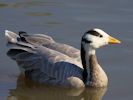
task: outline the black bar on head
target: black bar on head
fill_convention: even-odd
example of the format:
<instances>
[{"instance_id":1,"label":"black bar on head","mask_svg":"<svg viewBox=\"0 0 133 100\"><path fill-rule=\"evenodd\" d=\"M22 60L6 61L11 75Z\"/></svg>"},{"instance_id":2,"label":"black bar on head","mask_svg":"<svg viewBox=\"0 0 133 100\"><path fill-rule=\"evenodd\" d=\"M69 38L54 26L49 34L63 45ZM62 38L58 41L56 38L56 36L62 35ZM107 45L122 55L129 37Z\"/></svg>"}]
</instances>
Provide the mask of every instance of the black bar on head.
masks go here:
<instances>
[{"instance_id":1,"label":"black bar on head","mask_svg":"<svg viewBox=\"0 0 133 100\"><path fill-rule=\"evenodd\" d=\"M102 37L102 35L96 31L94 30L90 30L85 33L90 34L96 36Z\"/></svg>"},{"instance_id":2,"label":"black bar on head","mask_svg":"<svg viewBox=\"0 0 133 100\"><path fill-rule=\"evenodd\" d=\"M82 41L86 43L90 43L92 42L86 39L87 38L82 38Z\"/></svg>"}]
</instances>

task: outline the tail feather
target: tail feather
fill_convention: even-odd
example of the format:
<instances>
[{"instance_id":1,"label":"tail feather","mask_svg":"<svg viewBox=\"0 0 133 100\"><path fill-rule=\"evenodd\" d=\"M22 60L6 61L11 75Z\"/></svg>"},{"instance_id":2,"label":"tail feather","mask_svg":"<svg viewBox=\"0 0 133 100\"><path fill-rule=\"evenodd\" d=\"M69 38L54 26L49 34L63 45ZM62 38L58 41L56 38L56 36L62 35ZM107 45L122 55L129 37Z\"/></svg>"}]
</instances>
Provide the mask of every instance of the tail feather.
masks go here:
<instances>
[{"instance_id":1,"label":"tail feather","mask_svg":"<svg viewBox=\"0 0 133 100\"><path fill-rule=\"evenodd\" d=\"M17 43L18 40L16 39L20 38L19 35L11 31L5 30L5 36L8 42L13 43Z\"/></svg>"},{"instance_id":2,"label":"tail feather","mask_svg":"<svg viewBox=\"0 0 133 100\"><path fill-rule=\"evenodd\" d=\"M23 51L32 52L33 54L34 46L30 44L23 41L22 40L19 34L17 34L11 31L5 30L5 36L8 42L7 45L9 48L10 49L25 50Z\"/></svg>"}]
</instances>

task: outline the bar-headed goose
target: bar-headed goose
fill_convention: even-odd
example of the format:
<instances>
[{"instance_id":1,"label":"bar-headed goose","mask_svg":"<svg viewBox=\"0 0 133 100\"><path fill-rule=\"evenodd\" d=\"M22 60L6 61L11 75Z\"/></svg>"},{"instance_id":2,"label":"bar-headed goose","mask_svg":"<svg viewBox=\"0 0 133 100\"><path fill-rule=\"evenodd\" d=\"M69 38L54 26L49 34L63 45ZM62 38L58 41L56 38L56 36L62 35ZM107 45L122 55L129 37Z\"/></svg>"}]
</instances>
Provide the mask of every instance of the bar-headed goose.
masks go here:
<instances>
[{"instance_id":1,"label":"bar-headed goose","mask_svg":"<svg viewBox=\"0 0 133 100\"><path fill-rule=\"evenodd\" d=\"M9 50L7 54L14 60L16 60L17 64L19 65L21 70L25 75L28 78L36 82L52 85L56 85L63 86L79 88L87 86L98 87L103 87L107 86L108 82L108 79L105 72L104 71L98 63L96 56L96 49L105 45L110 44L115 44L120 43L120 41L112 37L100 29L94 28L94 29L87 31L83 36L81 40L81 52L77 49L73 47L68 45L55 42L51 37L46 35L40 34L28 35L27 33L23 32L22 31L17 34L13 32L7 30L5 31L5 35L8 41L8 44Z\"/></svg>"}]
</instances>

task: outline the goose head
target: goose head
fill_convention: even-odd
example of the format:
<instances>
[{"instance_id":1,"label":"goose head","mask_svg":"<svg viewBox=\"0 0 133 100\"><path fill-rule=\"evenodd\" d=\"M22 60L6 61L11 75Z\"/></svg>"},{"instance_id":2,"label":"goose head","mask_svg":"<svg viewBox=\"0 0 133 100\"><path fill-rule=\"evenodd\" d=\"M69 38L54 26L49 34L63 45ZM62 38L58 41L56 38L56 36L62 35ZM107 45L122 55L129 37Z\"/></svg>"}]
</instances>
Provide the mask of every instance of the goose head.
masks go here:
<instances>
[{"instance_id":1,"label":"goose head","mask_svg":"<svg viewBox=\"0 0 133 100\"><path fill-rule=\"evenodd\" d=\"M121 43L119 40L107 34L107 33L100 29L96 28L95 28L93 29L92 29L88 31L84 34L82 38L82 42L81 42L84 47L87 48L96 49L103 46L110 44L116 44Z\"/></svg>"},{"instance_id":2,"label":"goose head","mask_svg":"<svg viewBox=\"0 0 133 100\"><path fill-rule=\"evenodd\" d=\"M83 78L85 83L90 85L93 86L100 87L107 86L108 82L108 79L106 74L99 64L98 63L97 58L95 53L96 49L97 49L103 46L110 44L117 44L121 42L117 39L112 37L102 30L97 28L93 28L95 29L92 29L86 32L83 36L81 42L81 56L82 64L84 69L83 74Z\"/></svg>"}]
</instances>

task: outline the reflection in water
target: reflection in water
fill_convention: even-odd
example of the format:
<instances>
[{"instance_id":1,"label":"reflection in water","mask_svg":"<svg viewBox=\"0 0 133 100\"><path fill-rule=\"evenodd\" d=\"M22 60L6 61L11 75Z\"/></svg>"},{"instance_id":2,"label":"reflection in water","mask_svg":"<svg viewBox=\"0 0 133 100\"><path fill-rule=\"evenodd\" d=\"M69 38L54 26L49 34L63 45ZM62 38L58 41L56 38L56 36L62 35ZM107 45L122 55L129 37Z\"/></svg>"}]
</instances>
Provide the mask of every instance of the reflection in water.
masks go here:
<instances>
[{"instance_id":1,"label":"reflection in water","mask_svg":"<svg viewBox=\"0 0 133 100\"><path fill-rule=\"evenodd\" d=\"M18 8L23 7L21 8L25 7L29 7L40 6L49 6L47 7L54 6L58 6L59 7L64 5L63 2L54 2L50 1L52 2L40 1L36 0L38 1L22 1L24 0L18 1L17 0L15 1L9 2L10 0L8 2L4 1L2 1L4 2L0 1L0 7L11 7Z\"/></svg>"},{"instance_id":2,"label":"reflection in water","mask_svg":"<svg viewBox=\"0 0 133 100\"><path fill-rule=\"evenodd\" d=\"M17 85L16 89L10 90L10 96L7 97L7 100L102 100L102 98L105 93L107 89L108 88L91 88L83 89L85 88L79 89L72 89L56 87L52 87L48 86L40 85L36 83L34 83L27 79L21 75L20 75L17 81Z\"/></svg>"},{"instance_id":3,"label":"reflection in water","mask_svg":"<svg viewBox=\"0 0 133 100\"><path fill-rule=\"evenodd\" d=\"M0 3L0 8L3 7L9 6L5 3Z\"/></svg>"},{"instance_id":4,"label":"reflection in water","mask_svg":"<svg viewBox=\"0 0 133 100\"><path fill-rule=\"evenodd\" d=\"M52 13L46 12L29 12L28 15L33 16L48 16L52 15Z\"/></svg>"},{"instance_id":5,"label":"reflection in water","mask_svg":"<svg viewBox=\"0 0 133 100\"><path fill-rule=\"evenodd\" d=\"M10 5L10 7L18 8L23 7L21 8L27 7L31 7L40 6L38 7L45 6L49 6L47 7L53 6L51 7L55 6L59 6L57 7L62 6L63 6L63 3L57 2L52 2L40 1L36 0L38 1L24 1L20 0L22 1L11 2Z\"/></svg>"}]
</instances>

